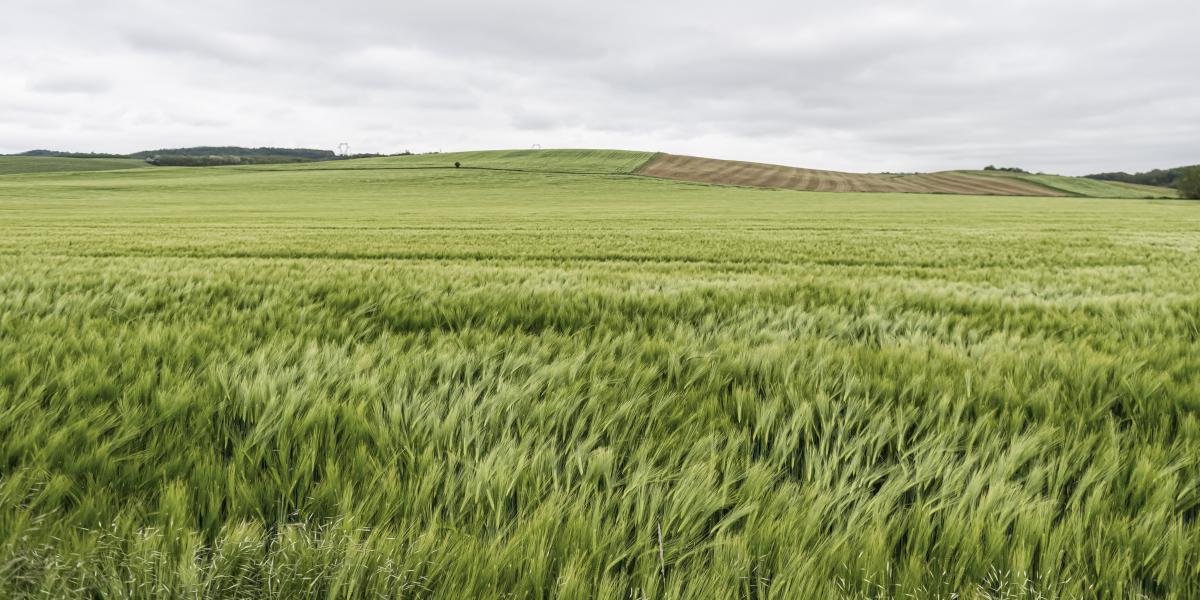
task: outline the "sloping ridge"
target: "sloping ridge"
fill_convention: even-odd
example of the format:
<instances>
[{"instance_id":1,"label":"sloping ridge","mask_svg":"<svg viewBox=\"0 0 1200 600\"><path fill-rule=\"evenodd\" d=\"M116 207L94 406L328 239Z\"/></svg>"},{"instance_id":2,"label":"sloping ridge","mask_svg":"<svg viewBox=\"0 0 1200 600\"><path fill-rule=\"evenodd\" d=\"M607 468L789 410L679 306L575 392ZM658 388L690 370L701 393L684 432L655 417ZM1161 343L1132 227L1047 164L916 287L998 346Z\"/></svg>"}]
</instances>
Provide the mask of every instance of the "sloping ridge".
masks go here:
<instances>
[{"instance_id":1,"label":"sloping ridge","mask_svg":"<svg viewBox=\"0 0 1200 600\"><path fill-rule=\"evenodd\" d=\"M1028 181L955 172L923 174L860 174L799 168L759 163L715 159L659 153L636 170L635 174L674 180L725 185L800 190L805 191L899 193L933 193L975 195L1043 196L1069 196L1073 194Z\"/></svg>"},{"instance_id":2,"label":"sloping ridge","mask_svg":"<svg viewBox=\"0 0 1200 600\"><path fill-rule=\"evenodd\" d=\"M21 175L43 173L56 173L119 170L143 168L150 166L141 160L118 158L69 158L34 156L0 156L0 175Z\"/></svg>"}]
</instances>

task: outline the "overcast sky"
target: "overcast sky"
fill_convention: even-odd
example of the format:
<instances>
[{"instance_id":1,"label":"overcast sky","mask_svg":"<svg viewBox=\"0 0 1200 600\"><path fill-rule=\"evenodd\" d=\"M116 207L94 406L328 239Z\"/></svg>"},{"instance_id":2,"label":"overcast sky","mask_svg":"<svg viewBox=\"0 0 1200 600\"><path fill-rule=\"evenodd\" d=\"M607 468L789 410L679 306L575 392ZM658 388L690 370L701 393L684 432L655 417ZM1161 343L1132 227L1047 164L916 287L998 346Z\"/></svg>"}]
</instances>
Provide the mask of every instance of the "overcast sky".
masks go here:
<instances>
[{"instance_id":1,"label":"overcast sky","mask_svg":"<svg viewBox=\"0 0 1200 600\"><path fill-rule=\"evenodd\" d=\"M943 0L803 2L755 0L623 1L268 1L2 0L0 29L0 153L40 148L116 152L198 145L297 146L333 149L343 141L359 152L442 151L533 146L643 149L853 171L906 171L1008 165L1070 174L1200 164L1200 3L1196 0Z\"/></svg>"}]
</instances>

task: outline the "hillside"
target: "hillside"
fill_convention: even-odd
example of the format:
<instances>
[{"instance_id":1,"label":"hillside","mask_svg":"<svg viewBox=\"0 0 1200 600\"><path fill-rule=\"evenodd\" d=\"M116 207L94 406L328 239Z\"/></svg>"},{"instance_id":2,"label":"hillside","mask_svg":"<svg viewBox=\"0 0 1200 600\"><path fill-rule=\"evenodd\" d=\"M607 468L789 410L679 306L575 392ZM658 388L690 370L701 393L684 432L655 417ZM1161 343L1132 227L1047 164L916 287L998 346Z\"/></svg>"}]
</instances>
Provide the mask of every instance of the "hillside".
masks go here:
<instances>
[{"instance_id":1,"label":"hillside","mask_svg":"<svg viewBox=\"0 0 1200 600\"><path fill-rule=\"evenodd\" d=\"M153 157L158 166L237 166L253 170L362 170L385 169L450 169L457 163L464 169L570 174L633 175L704 184L827 192L895 193L1118 198L1175 198L1175 189L1085 178L1003 171L954 171L906 174L841 172L759 163L637 151L580 149L527 149L418 154L330 160L334 155L328 151L301 149L218 147L200 147L139 152L130 157ZM142 160L102 158L64 158L44 156L0 156L0 174L52 171L90 171L147 166Z\"/></svg>"},{"instance_id":2,"label":"hillside","mask_svg":"<svg viewBox=\"0 0 1200 600\"><path fill-rule=\"evenodd\" d=\"M196 147L150 150L138 152L128 155L132 158L148 158L158 156L177 156L200 157L218 156L225 157L287 157L310 160L328 160L336 157L335 153L329 150L298 148L277 148L271 147L249 148L234 146L222 147L200 146Z\"/></svg>"},{"instance_id":3,"label":"hillside","mask_svg":"<svg viewBox=\"0 0 1200 600\"><path fill-rule=\"evenodd\" d=\"M1053 175L1038 175L993 171L953 171L923 174L861 174L791 167L767 164L635 151L572 149L547 149L543 150L503 150L394 156L331 162L255 167L274 170L451 169L457 161L463 169L473 169L575 174L629 174L678 181L731 186L830 192L922 193L976 195L1125 198L1163 198L1175 196L1175 190Z\"/></svg>"},{"instance_id":4,"label":"hillside","mask_svg":"<svg viewBox=\"0 0 1200 600\"><path fill-rule=\"evenodd\" d=\"M269 169L295 170L330 169L404 169L453 168L456 162L466 169L487 169L555 173L592 174L630 174L655 155L649 152L614 150L568 149L554 149L536 150L522 149L423 154L359 159L290 166L276 166Z\"/></svg>"},{"instance_id":5,"label":"hillside","mask_svg":"<svg viewBox=\"0 0 1200 600\"><path fill-rule=\"evenodd\" d=\"M815 191L850 192L961 194L972 195L1043 196L1082 196L1124 198L1175 197L1174 191L1164 188L1137 187L1062 176L1038 176L996 171L957 171L921 174L862 174L800 168L751 162L723 160L660 153L636 170L636 174L675 180L725 185Z\"/></svg>"},{"instance_id":6,"label":"hillside","mask_svg":"<svg viewBox=\"0 0 1200 600\"><path fill-rule=\"evenodd\" d=\"M43 156L0 156L0 175L35 173L101 171L147 167L148 165L142 160L123 158L66 158Z\"/></svg>"}]
</instances>

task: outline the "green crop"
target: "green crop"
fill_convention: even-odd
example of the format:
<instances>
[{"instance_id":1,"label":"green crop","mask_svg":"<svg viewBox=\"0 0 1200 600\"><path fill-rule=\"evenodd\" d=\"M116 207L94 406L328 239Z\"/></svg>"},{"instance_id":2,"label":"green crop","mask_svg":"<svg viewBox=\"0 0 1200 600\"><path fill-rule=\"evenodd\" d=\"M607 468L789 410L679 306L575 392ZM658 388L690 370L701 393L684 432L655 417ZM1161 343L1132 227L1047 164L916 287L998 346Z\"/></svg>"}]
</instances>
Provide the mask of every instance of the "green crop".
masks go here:
<instances>
[{"instance_id":1,"label":"green crop","mask_svg":"<svg viewBox=\"0 0 1200 600\"><path fill-rule=\"evenodd\" d=\"M581 155L544 157L534 170L612 173L596 175L449 168L430 157L246 168L174 169L0 177L0 598L881 598L1198 597L1200 567L1200 205L1178 201L802 193L683 184L624 175L646 157ZM489 166L521 169L518 156Z\"/></svg>"}]
</instances>

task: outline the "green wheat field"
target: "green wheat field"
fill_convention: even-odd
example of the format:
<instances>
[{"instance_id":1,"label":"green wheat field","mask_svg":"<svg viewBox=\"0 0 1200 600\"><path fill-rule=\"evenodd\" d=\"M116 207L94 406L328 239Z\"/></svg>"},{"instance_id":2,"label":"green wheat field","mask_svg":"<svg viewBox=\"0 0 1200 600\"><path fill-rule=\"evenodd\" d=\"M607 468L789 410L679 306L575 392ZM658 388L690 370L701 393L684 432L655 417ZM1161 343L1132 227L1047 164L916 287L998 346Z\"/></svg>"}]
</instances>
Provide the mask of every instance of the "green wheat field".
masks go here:
<instances>
[{"instance_id":1,"label":"green wheat field","mask_svg":"<svg viewBox=\"0 0 1200 600\"><path fill-rule=\"evenodd\" d=\"M1196 598L1200 584L1200 202L1157 200L810 193L706 186L629 175L649 154L544 151L430 156L255 167L18 173L0 176L0 598Z\"/></svg>"}]
</instances>

